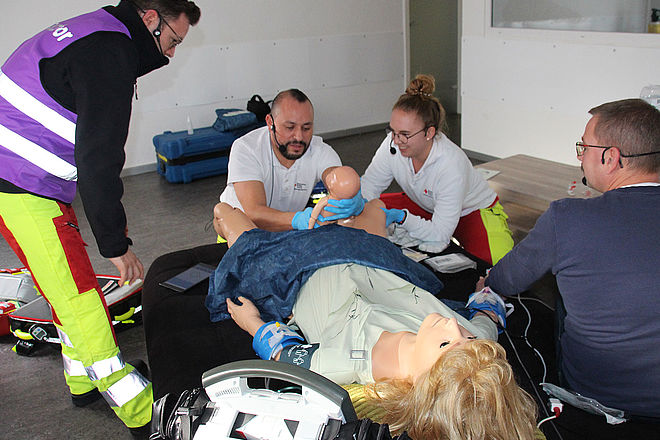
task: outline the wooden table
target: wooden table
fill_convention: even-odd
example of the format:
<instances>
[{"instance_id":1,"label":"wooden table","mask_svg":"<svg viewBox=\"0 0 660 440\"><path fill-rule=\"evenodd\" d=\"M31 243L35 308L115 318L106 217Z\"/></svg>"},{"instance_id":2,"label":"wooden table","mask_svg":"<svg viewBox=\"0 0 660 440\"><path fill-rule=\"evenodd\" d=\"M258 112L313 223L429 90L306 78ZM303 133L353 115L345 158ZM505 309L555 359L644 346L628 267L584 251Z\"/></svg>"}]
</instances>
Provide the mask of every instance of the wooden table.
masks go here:
<instances>
[{"instance_id":1,"label":"wooden table","mask_svg":"<svg viewBox=\"0 0 660 440\"><path fill-rule=\"evenodd\" d=\"M500 172L488 180L491 187L498 195L509 217L509 222L516 242L532 228L537 219L549 206L552 201L569 197L592 197L601 194L596 191L582 185L581 180L583 176L582 172L578 166L572 166L521 154L484 163L475 167ZM575 184L573 194L569 194L569 187Z\"/></svg>"}]
</instances>

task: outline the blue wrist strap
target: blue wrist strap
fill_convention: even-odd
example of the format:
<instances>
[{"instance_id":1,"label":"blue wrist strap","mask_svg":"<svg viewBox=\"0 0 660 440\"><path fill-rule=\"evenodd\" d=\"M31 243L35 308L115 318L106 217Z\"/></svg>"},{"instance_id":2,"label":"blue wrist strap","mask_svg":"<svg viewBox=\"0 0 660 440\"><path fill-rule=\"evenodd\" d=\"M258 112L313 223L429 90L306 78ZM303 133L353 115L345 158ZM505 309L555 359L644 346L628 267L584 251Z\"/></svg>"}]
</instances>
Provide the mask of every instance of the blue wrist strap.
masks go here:
<instances>
[{"instance_id":1,"label":"blue wrist strap","mask_svg":"<svg viewBox=\"0 0 660 440\"><path fill-rule=\"evenodd\" d=\"M284 348L304 341L302 337L287 326L277 321L272 321L262 325L255 334L252 346L258 356L262 359L269 360Z\"/></svg>"},{"instance_id":2,"label":"blue wrist strap","mask_svg":"<svg viewBox=\"0 0 660 440\"><path fill-rule=\"evenodd\" d=\"M501 328L506 328L506 320L507 314L506 305L499 296L487 287L478 292L471 294L466 305L466 309L470 312L469 319L471 319L480 311L484 311L489 310L495 312L498 318L498 333L502 333Z\"/></svg>"}]
</instances>

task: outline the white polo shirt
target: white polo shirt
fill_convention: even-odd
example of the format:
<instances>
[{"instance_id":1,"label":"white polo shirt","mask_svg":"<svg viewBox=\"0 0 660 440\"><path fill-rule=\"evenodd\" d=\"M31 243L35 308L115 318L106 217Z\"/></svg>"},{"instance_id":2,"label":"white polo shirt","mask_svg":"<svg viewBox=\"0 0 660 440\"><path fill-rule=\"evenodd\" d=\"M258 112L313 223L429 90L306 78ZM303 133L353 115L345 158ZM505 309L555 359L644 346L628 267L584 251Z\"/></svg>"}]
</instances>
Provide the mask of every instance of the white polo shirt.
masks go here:
<instances>
[{"instance_id":1,"label":"white polo shirt","mask_svg":"<svg viewBox=\"0 0 660 440\"><path fill-rule=\"evenodd\" d=\"M362 195L369 200L379 197L394 179L411 200L425 210L433 214L431 222L413 215L408 215L402 227L413 237L425 241L448 243L458 224L459 218L477 210L487 208L494 202L496 195L479 172L475 170L464 152L443 134L436 135L429 156L419 171L415 174L411 158L404 157L397 151L393 156L390 151L390 136L386 137L379 147L361 180Z\"/></svg>"},{"instance_id":2,"label":"white polo shirt","mask_svg":"<svg viewBox=\"0 0 660 440\"><path fill-rule=\"evenodd\" d=\"M279 211L294 212L304 209L315 185L321 178L322 174L328 167L341 166L341 161L337 153L318 136L313 136L309 148L301 158L297 159L290 168L284 167L277 159L271 147L268 127L263 127L252 131L233 142L229 158L227 185L220 197L220 202L225 202L239 209L243 209L237 197L233 186L234 182L251 181L259 181L263 183L268 206Z\"/></svg>"}]
</instances>

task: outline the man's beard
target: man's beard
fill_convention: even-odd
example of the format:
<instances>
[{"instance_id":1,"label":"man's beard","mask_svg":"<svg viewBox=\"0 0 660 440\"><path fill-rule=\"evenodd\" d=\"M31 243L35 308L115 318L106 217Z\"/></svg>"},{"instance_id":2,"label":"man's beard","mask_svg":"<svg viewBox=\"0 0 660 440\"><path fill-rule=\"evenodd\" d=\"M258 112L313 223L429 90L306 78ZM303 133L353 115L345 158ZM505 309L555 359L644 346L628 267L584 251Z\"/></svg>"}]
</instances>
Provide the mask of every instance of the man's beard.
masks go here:
<instances>
[{"instance_id":1,"label":"man's beard","mask_svg":"<svg viewBox=\"0 0 660 440\"><path fill-rule=\"evenodd\" d=\"M290 141L285 144L278 145L279 150L283 157L289 160L296 160L303 156L308 149L308 144L303 141ZM288 151L288 146L293 144L298 145L303 145L303 151L298 154L290 154Z\"/></svg>"}]
</instances>

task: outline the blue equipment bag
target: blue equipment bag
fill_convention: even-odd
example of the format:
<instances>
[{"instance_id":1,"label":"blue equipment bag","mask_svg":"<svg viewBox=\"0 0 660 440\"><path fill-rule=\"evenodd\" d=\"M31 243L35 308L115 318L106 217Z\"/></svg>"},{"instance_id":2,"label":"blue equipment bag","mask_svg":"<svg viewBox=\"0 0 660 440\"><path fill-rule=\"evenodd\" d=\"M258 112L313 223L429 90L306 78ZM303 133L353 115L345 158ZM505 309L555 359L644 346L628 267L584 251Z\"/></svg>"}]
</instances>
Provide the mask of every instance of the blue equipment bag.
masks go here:
<instances>
[{"instance_id":1,"label":"blue equipment bag","mask_svg":"<svg viewBox=\"0 0 660 440\"><path fill-rule=\"evenodd\" d=\"M222 132L210 127L195 129L191 135L186 131L173 132L167 131L161 134L154 136L153 141L156 152L158 173L166 178L168 182L177 183L189 183L197 179L226 173L231 145L238 138L264 124L255 124L231 131Z\"/></svg>"}]
</instances>

